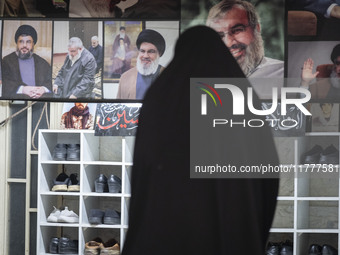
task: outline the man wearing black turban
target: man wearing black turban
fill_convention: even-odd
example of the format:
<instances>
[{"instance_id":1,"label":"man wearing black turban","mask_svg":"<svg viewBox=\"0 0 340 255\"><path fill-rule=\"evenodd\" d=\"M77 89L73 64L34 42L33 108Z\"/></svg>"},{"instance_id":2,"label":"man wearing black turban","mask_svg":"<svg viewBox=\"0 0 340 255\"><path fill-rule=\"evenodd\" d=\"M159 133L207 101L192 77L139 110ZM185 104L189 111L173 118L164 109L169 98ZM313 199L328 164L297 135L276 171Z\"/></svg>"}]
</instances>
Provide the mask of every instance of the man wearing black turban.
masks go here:
<instances>
[{"instance_id":1,"label":"man wearing black turban","mask_svg":"<svg viewBox=\"0 0 340 255\"><path fill-rule=\"evenodd\" d=\"M122 254L127 255L143 254L152 255L208 255L245 254L263 255L274 213L278 188L278 178L250 179L248 175L241 179L190 179L190 137L192 128L199 129L198 125L191 127L190 78L226 78L245 77L239 66L216 32L207 27L200 26L188 30L179 37L176 45L174 58L146 93L141 111L135 144L131 185L131 195L129 211L129 226ZM268 126L252 128L237 126L233 128L222 127L226 130L223 136L219 137L214 132L202 133L198 139L203 142L200 151L202 157L208 158L213 156L210 150L212 145L220 150L224 158L231 163L236 162L249 166L258 163L278 165L278 159L272 136ZM233 100L222 98L225 115L231 116ZM245 94L249 85L246 80L240 88ZM243 118L255 118L248 109ZM259 105L258 95L254 94L254 107Z\"/></svg>"},{"instance_id":2,"label":"man wearing black turban","mask_svg":"<svg viewBox=\"0 0 340 255\"><path fill-rule=\"evenodd\" d=\"M333 63L332 69L329 68L329 74L323 73L321 77L323 78L312 84L310 84L312 80L318 76L319 71L313 73L314 62L310 57L305 61L302 69L301 82L301 86L308 88L311 92L313 98L321 99L328 98L340 98L340 44L338 44L332 50L330 58ZM325 78L328 74L330 77Z\"/></svg>"},{"instance_id":3,"label":"man wearing black turban","mask_svg":"<svg viewBox=\"0 0 340 255\"><path fill-rule=\"evenodd\" d=\"M17 46L16 51L4 57L2 62L3 80L2 94L4 98L12 99L27 98L27 99L34 98L47 97L52 96L52 81L51 68L48 62L33 52L35 44L37 43L38 38L36 30L31 25L21 25L17 30L14 38Z\"/></svg>"},{"instance_id":4,"label":"man wearing black turban","mask_svg":"<svg viewBox=\"0 0 340 255\"><path fill-rule=\"evenodd\" d=\"M143 99L144 95L147 90L163 69L163 67L157 63L159 63L159 59L163 54L165 50L166 44L164 39L162 35L156 31L150 29L146 29L141 32L138 37L136 43L139 53L137 57L137 65L133 68L122 74L119 85L118 91L117 98L122 99Z\"/></svg>"}]
</instances>

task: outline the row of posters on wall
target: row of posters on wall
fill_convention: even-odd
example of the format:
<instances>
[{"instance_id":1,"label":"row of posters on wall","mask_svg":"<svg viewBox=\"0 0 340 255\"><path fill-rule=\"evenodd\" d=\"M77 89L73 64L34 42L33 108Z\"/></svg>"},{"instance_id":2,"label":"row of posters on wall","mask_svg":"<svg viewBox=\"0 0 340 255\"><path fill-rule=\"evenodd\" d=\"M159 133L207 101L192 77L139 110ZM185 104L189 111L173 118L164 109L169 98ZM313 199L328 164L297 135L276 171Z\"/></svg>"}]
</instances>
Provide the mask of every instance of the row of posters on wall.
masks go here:
<instances>
[{"instance_id":1,"label":"row of posters on wall","mask_svg":"<svg viewBox=\"0 0 340 255\"><path fill-rule=\"evenodd\" d=\"M241 14L236 22L237 30L226 16L219 19L208 17L208 11L215 8L214 4L228 1L217 1L201 0L194 3L184 1L166 1L176 6L176 15L166 15L156 21L152 15L140 16L140 20L132 19L118 19L114 16L110 19L93 14L90 18L84 14L83 19L54 19L50 18L36 19L16 19L14 13L11 19L1 19L2 38L1 51L1 65L2 99L12 99L63 101L82 99L93 101L102 101L114 99L125 100L142 100L146 89L169 63L173 55L175 43L181 31L188 27L199 24L206 24L218 32L228 47L235 49L242 47L248 50L244 57L237 56L238 61L261 99L272 99L272 87L280 88L284 86L294 87L309 86L313 99L337 101L339 95L334 79L329 80L330 75L337 75L333 70L334 64L332 58L333 50L340 51L340 34L337 28L340 23L336 18L325 18L318 13L314 14L313 10L304 10L302 17L311 17L297 27L292 25L300 17L301 11L294 11L304 7L290 1L276 0L269 3L262 1L239 1L251 3L259 17L259 26L249 27L249 21L243 19ZM27 46L27 41L19 43L24 31L26 36L32 38ZM227 39L230 34L237 39L233 45L228 45ZM23 71L19 68L24 63L31 71ZM144 47L144 43L152 43L152 49ZM306 73L305 62L310 68L312 73ZM34 56L34 63L23 60ZM240 63L241 60L250 63L251 67ZM165 4L161 8L172 9L169 5ZM67 7L76 1L67 1ZM79 6L88 2L81 0Z\"/></svg>"},{"instance_id":2,"label":"row of posters on wall","mask_svg":"<svg viewBox=\"0 0 340 255\"><path fill-rule=\"evenodd\" d=\"M36 7L27 8L29 1L21 0L1 2L0 8L2 36L1 41L1 65L2 99L11 99L66 101L77 99L85 99L91 101L102 101L114 99L125 100L142 100L147 85L154 80L169 63L173 55L174 47L180 32L189 27L199 24L206 24L218 32L229 48L245 47L250 52L241 57L237 56L238 61L256 62L254 67L245 67L243 71L249 79L253 79L252 84L261 99L272 99L272 87L280 88L284 86L294 87L309 86L313 99L337 101L339 93L335 88L340 87L330 76L335 76L333 54L340 50L339 18L332 16L330 9L340 7L332 5L328 9L325 3L302 4L306 1L276 0L272 1L246 0L238 2L227 0L220 1L206 0L190 1L186 0L126 1L50 0L42 1L37 0ZM228 15L211 16L207 13L223 2L232 5L247 2L251 7L245 5L241 7L250 12L253 7L260 23L252 25L239 14L235 24L231 24ZM43 11L50 3L54 8L68 10L65 19L53 18L54 11ZM35 64L26 63L31 72L21 70L16 58L26 58L35 57ZM20 44L18 40L24 31L31 39L30 46ZM133 12L133 16L115 15L115 9L120 9L125 15L132 6L137 11ZM81 11L78 16L72 16L72 5ZM140 46L147 41L153 45L152 50ZM233 46L229 45L226 38L237 37ZM100 8L111 11L109 15L100 15ZM257 81L256 78L274 78L269 82ZM92 5L97 7L98 13L87 11ZM77 65L79 53L81 57L82 66ZM311 73L306 72L305 65L311 68ZM140 75L148 76L155 75L141 80ZM16 19L19 17L31 17L26 19ZM17 6L11 6L17 1ZM66 75L72 70L72 75ZM295 25L300 20L299 26Z\"/></svg>"},{"instance_id":3,"label":"row of posters on wall","mask_svg":"<svg viewBox=\"0 0 340 255\"><path fill-rule=\"evenodd\" d=\"M63 113L60 122L60 129L95 129L95 136L135 136L137 130L139 117L142 103L64 103L63 108ZM302 136L306 131L313 132L339 132L339 117L340 115L339 104L327 103L313 103L307 105L307 108L313 115L307 118L297 107L287 106L287 116L282 116L279 109L265 118L276 121L270 121L274 136ZM271 107L271 103L262 103L262 109L264 110Z\"/></svg>"},{"instance_id":4,"label":"row of posters on wall","mask_svg":"<svg viewBox=\"0 0 340 255\"><path fill-rule=\"evenodd\" d=\"M80 103L64 103L63 108L63 113L60 122L60 129L95 129L95 136L135 136L137 130L140 111L142 104L138 103L122 104L124 103Z\"/></svg>"},{"instance_id":5,"label":"row of posters on wall","mask_svg":"<svg viewBox=\"0 0 340 255\"><path fill-rule=\"evenodd\" d=\"M189 27L200 24L208 25L219 33L229 50L235 53L236 59L260 98L270 102L272 98L272 88L293 87L304 87L310 90L313 104L307 107L313 114L312 118L299 117L300 124L289 130L296 136L306 131L337 131L339 119L338 104L340 92L340 73L337 68L340 57L340 34L338 28L340 23L337 17L332 16L331 7L325 9L325 3L303 4L304 1L277 0L269 1L252 0L246 1L190 0L120 1L87 1L83 0L37 1L39 8L29 7L26 0L18 0L22 8L14 13L10 7L12 1L5 1L0 5L1 25L2 36L1 41L1 100L13 99L59 101L78 101L95 102L102 106L112 100L123 105L130 100L141 102L147 89L169 63L174 53L174 48L181 31ZM209 16L209 11L221 8L221 3L232 6L236 3L241 9L230 7L224 15ZM249 19L250 15L242 12L254 12L259 23L252 26ZM322 114L326 116L321 122L319 129L313 119ZM285 131L285 127L275 125L276 134ZM237 19L230 20L229 15L237 12ZM291 114L299 116L298 109L292 109ZM296 26L296 20L300 20L300 25ZM18 17L31 17L19 20ZM233 45L229 44L233 37Z\"/></svg>"},{"instance_id":6,"label":"row of posters on wall","mask_svg":"<svg viewBox=\"0 0 340 255\"><path fill-rule=\"evenodd\" d=\"M47 100L61 100L84 99L92 101L102 101L106 99L142 99L144 94L129 92L137 88L130 81L137 78L137 73L142 72L146 75L153 74L156 69L155 79L159 73L160 68L166 66L171 60L175 43L179 35L179 21L57 21L35 20L2 20L2 32L7 35L2 38L1 65L2 99ZM153 44L151 48L147 48L147 43ZM146 52L154 51L154 53L139 53L146 50Z\"/></svg>"}]
</instances>

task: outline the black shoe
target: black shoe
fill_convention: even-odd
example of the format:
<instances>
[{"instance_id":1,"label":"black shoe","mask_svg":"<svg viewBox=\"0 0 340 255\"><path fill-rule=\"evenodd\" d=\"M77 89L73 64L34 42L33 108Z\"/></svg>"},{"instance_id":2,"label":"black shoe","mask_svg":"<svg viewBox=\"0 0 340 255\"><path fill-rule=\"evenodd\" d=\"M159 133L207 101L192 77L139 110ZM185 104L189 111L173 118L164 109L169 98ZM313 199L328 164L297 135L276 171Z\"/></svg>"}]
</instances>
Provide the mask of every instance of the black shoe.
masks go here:
<instances>
[{"instance_id":1,"label":"black shoe","mask_svg":"<svg viewBox=\"0 0 340 255\"><path fill-rule=\"evenodd\" d=\"M322 152L320 157L319 164L339 164L339 151L332 145L330 145Z\"/></svg>"},{"instance_id":2,"label":"black shoe","mask_svg":"<svg viewBox=\"0 0 340 255\"><path fill-rule=\"evenodd\" d=\"M108 187L107 178L104 174L100 174L98 178L95 181L95 192L101 193L106 192L108 192Z\"/></svg>"},{"instance_id":3,"label":"black shoe","mask_svg":"<svg viewBox=\"0 0 340 255\"><path fill-rule=\"evenodd\" d=\"M114 175L110 175L110 177L107 182L108 182L108 188L110 193L120 193L121 191L121 179L118 177Z\"/></svg>"},{"instance_id":4,"label":"black shoe","mask_svg":"<svg viewBox=\"0 0 340 255\"><path fill-rule=\"evenodd\" d=\"M266 255L279 255L280 244L278 243L273 243L269 242L267 246Z\"/></svg>"},{"instance_id":5,"label":"black shoe","mask_svg":"<svg viewBox=\"0 0 340 255\"><path fill-rule=\"evenodd\" d=\"M120 213L115 210L106 209L105 214L103 220L104 224L115 225L119 225L120 223L120 217L121 219Z\"/></svg>"},{"instance_id":6,"label":"black shoe","mask_svg":"<svg viewBox=\"0 0 340 255\"><path fill-rule=\"evenodd\" d=\"M324 246L323 244L322 251L322 255L338 255L338 251L333 247L330 245L325 244Z\"/></svg>"},{"instance_id":7,"label":"black shoe","mask_svg":"<svg viewBox=\"0 0 340 255\"><path fill-rule=\"evenodd\" d=\"M103 211L99 209L91 209L90 212L89 219L89 223L92 224L103 224L104 211Z\"/></svg>"},{"instance_id":8,"label":"black shoe","mask_svg":"<svg viewBox=\"0 0 340 255\"><path fill-rule=\"evenodd\" d=\"M52 254L57 254L59 253L58 249L59 243L59 238L51 238L49 246L49 252Z\"/></svg>"},{"instance_id":9,"label":"black shoe","mask_svg":"<svg viewBox=\"0 0 340 255\"><path fill-rule=\"evenodd\" d=\"M53 160L59 161L63 161L66 160L67 152L67 148L66 144L57 144L54 148L52 156Z\"/></svg>"},{"instance_id":10,"label":"black shoe","mask_svg":"<svg viewBox=\"0 0 340 255\"><path fill-rule=\"evenodd\" d=\"M293 246L292 242L291 242L287 240L286 242L281 245L280 255L293 255Z\"/></svg>"},{"instance_id":11,"label":"black shoe","mask_svg":"<svg viewBox=\"0 0 340 255\"><path fill-rule=\"evenodd\" d=\"M59 240L59 254L78 254L78 241L76 240L72 240L68 238L64 237L61 237Z\"/></svg>"},{"instance_id":12,"label":"black shoe","mask_svg":"<svg viewBox=\"0 0 340 255\"><path fill-rule=\"evenodd\" d=\"M312 244L311 246L310 244L309 253L307 254L312 255L322 255L322 247L320 245L316 244Z\"/></svg>"},{"instance_id":13,"label":"black shoe","mask_svg":"<svg viewBox=\"0 0 340 255\"><path fill-rule=\"evenodd\" d=\"M75 173L73 174L71 174L68 182L68 186L67 191L75 192L79 192L80 190L80 184L78 179L77 178L77 174Z\"/></svg>"},{"instance_id":14,"label":"black shoe","mask_svg":"<svg viewBox=\"0 0 340 255\"><path fill-rule=\"evenodd\" d=\"M66 191L68 190L67 185L68 187L69 180L70 180L68 175L64 173L62 173L58 175L54 181L53 179L53 184L52 191Z\"/></svg>"},{"instance_id":15,"label":"black shoe","mask_svg":"<svg viewBox=\"0 0 340 255\"><path fill-rule=\"evenodd\" d=\"M67 144L67 160L70 161L79 161L80 159L80 144Z\"/></svg>"},{"instance_id":16,"label":"black shoe","mask_svg":"<svg viewBox=\"0 0 340 255\"><path fill-rule=\"evenodd\" d=\"M323 151L321 146L319 145L315 145L313 148L306 152L302 155L301 160L302 164L315 164L319 163L320 155L322 152Z\"/></svg>"}]
</instances>

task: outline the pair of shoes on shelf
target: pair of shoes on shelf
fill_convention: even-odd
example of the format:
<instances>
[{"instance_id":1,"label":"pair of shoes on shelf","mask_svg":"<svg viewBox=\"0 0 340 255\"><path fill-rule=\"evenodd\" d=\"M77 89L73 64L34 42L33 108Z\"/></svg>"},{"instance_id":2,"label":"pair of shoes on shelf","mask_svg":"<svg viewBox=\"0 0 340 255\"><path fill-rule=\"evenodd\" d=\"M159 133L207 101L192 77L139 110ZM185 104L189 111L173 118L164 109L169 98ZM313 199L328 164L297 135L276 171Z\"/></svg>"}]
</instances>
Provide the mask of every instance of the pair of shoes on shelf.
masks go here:
<instances>
[{"instance_id":1,"label":"pair of shoes on shelf","mask_svg":"<svg viewBox=\"0 0 340 255\"><path fill-rule=\"evenodd\" d=\"M105 210L105 213L103 210L99 209L91 209L90 212L89 219L89 223L92 224L102 224L115 225L119 225L121 220L121 216L119 212L115 210L109 209Z\"/></svg>"},{"instance_id":2,"label":"pair of shoes on shelf","mask_svg":"<svg viewBox=\"0 0 340 255\"><path fill-rule=\"evenodd\" d=\"M279 243L275 243L269 242L267 246L266 253L266 255L293 255L293 245L291 241L287 240L283 243L281 242Z\"/></svg>"},{"instance_id":3,"label":"pair of shoes on shelf","mask_svg":"<svg viewBox=\"0 0 340 255\"><path fill-rule=\"evenodd\" d=\"M96 178L95 183L95 192L101 193L105 192L114 193L120 193L121 191L121 179L118 177L112 174L113 175L110 175L109 179L103 174L101 174Z\"/></svg>"},{"instance_id":4,"label":"pair of shoes on shelf","mask_svg":"<svg viewBox=\"0 0 340 255\"><path fill-rule=\"evenodd\" d=\"M111 239L104 243L100 240L102 239L95 239L97 240L87 242L85 245L84 255L102 255L106 254L119 255L120 253L120 247L118 243L115 239Z\"/></svg>"},{"instance_id":5,"label":"pair of shoes on shelf","mask_svg":"<svg viewBox=\"0 0 340 255\"><path fill-rule=\"evenodd\" d=\"M79 216L71 210L68 210L68 208L66 205L64 210L59 210L58 208L54 207L54 209L50 214L47 219L48 222L59 223L78 223L79 221Z\"/></svg>"},{"instance_id":6,"label":"pair of shoes on shelf","mask_svg":"<svg viewBox=\"0 0 340 255\"><path fill-rule=\"evenodd\" d=\"M52 254L78 254L78 240L72 240L66 237L57 238L55 236L53 239L52 237L49 246L49 252Z\"/></svg>"},{"instance_id":7,"label":"pair of shoes on shelf","mask_svg":"<svg viewBox=\"0 0 340 255\"><path fill-rule=\"evenodd\" d=\"M302 155L301 162L304 164L339 164L339 152L332 144L323 150L321 146L320 145L316 145L311 149Z\"/></svg>"},{"instance_id":8,"label":"pair of shoes on shelf","mask_svg":"<svg viewBox=\"0 0 340 255\"><path fill-rule=\"evenodd\" d=\"M63 161L67 160L68 161L79 161L80 159L80 144L57 144L54 148L52 158L57 161Z\"/></svg>"},{"instance_id":9,"label":"pair of shoes on shelf","mask_svg":"<svg viewBox=\"0 0 340 255\"><path fill-rule=\"evenodd\" d=\"M78 178L77 180L77 175L78 174L74 173L69 176L67 174L63 173L62 173L58 175L54 181L53 179L53 184L52 191L57 191L64 192L62 191L79 192L80 190L80 186Z\"/></svg>"},{"instance_id":10,"label":"pair of shoes on shelf","mask_svg":"<svg viewBox=\"0 0 340 255\"><path fill-rule=\"evenodd\" d=\"M332 246L327 244L325 244L322 246L321 246L317 244L311 244L309 248L309 252L308 255L338 255L338 251Z\"/></svg>"}]
</instances>

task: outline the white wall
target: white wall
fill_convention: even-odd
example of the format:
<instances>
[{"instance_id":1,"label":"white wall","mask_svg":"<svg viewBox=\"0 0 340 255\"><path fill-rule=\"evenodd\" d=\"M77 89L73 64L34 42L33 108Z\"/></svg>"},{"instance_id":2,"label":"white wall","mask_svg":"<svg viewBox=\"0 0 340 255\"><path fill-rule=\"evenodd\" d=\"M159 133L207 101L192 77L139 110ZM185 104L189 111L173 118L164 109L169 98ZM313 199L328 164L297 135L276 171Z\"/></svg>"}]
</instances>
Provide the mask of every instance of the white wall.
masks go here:
<instances>
[{"instance_id":1,"label":"white wall","mask_svg":"<svg viewBox=\"0 0 340 255\"><path fill-rule=\"evenodd\" d=\"M166 42L166 50L163 55L160 59L160 64L163 66L167 66L172 59L173 57L175 44L179 36L179 22L177 21L149 21L145 23L145 28L148 29L152 29L160 33L164 38Z\"/></svg>"},{"instance_id":2,"label":"white wall","mask_svg":"<svg viewBox=\"0 0 340 255\"><path fill-rule=\"evenodd\" d=\"M59 22L54 22L54 42L53 53L66 53L68 49L67 50L67 46L69 39L69 28L68 21L57 21Z\"/></svg>"}]
</instances>

